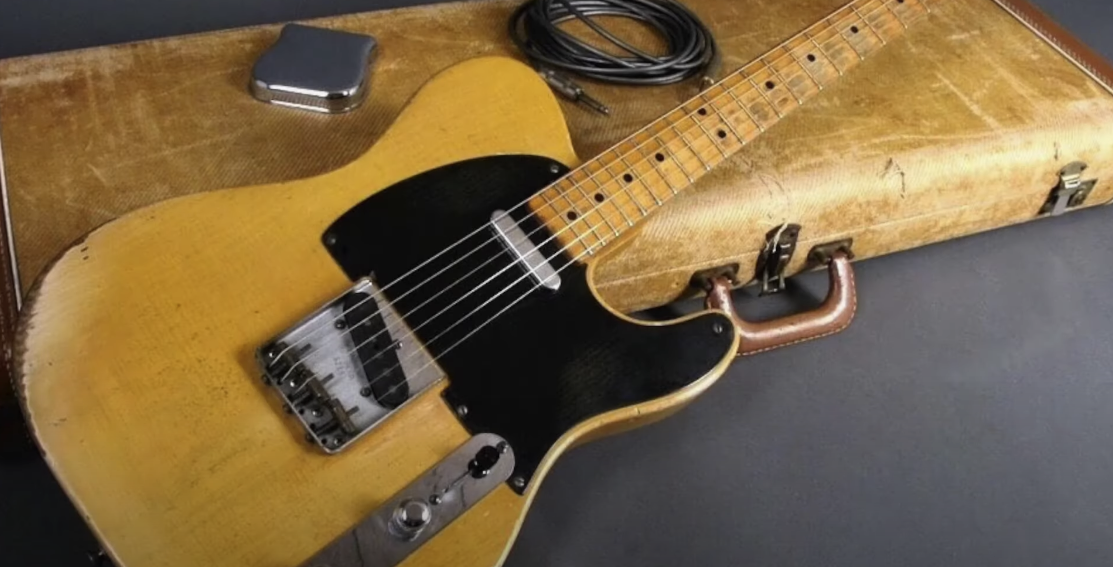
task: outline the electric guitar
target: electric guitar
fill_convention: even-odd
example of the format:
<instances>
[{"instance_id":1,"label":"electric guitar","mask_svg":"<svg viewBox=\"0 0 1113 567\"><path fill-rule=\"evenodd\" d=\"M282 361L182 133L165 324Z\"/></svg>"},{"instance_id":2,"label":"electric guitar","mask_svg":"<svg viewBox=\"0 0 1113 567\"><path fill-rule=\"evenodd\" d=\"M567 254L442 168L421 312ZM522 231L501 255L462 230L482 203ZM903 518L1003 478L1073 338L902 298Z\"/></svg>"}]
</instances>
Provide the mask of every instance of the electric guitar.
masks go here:
<instances>
[{"instance_id":1,"label":"electric guitar","mask_svg":"<svg viewBox=\"0 0 1113 567\"><path fill-rule=\"evenodd\" d=\"M653 212L928 13L927 0L855 0L590 161L581 163L572 149L557 100L533 70L511 59L483 57L446 69L425 85L369 153L341 169L312 179L187 196L141 209L95 230L60 257L39 281L24 311L17 352L17 384L29 423L55 476L120 567L170 566L407 565L491 566L501 564L546 473L560 455L575 443L654 421L679 409L714 384L739 349L740 334L729 314L712 309L663 324L635 320L600 303L592 286L593 260L620 248Z\"/></svg>"}]
</instances>

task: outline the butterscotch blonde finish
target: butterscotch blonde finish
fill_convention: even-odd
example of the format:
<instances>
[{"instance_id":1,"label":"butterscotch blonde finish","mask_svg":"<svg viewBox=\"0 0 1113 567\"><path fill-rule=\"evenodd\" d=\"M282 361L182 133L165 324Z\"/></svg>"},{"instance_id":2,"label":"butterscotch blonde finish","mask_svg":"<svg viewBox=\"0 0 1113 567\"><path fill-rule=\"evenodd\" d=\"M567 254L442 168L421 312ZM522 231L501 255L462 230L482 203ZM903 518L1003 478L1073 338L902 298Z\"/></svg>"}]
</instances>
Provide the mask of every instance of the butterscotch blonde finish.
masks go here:
<instances>
[{"instance_id":1,"label":"butterscotch blonde finish","mask_svg":"<svg viewBox=\"0 0 1113 567\"><path fill-rule=\"evenodd\" d=\"M443 71L417 94L395 123L366 155L340 170L308 180L193 195L145 208L100 228L62 256L43 279L25 311L17 378L27 417L54 473L101 541L122 567L179 566L286 566L301 563L469 437L433 388L340 456L326 456L304 442L294 420L281 415L277 399L260 382L253 349L351 285L319 243L319 236L336 217L378 189L437 166L482 155L524 153L547 156L569 165L577 164L559 107L548 89L529 68L508 59L483 57ZM501 563L541 478L557 456L573 442L673 411L712 383L729 362L725 359L714 371L685 390L664 399L597 417L566 434L549 454L524 498L502 486L409 559L408 565L488 566Z\"/></svg>"}]
</instances>

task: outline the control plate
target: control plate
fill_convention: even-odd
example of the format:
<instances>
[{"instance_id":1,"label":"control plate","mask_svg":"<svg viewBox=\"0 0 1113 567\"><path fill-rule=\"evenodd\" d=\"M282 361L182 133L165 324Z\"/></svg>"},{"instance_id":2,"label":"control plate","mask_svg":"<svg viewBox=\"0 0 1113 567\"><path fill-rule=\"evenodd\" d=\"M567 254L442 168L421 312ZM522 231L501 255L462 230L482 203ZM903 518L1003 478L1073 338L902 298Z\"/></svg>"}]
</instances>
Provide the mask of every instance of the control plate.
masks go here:
<instances>
[{"instance_id":1,"label":"control plate","mask_svg":"<svg viewBox=\"0 0 1113 567\"><path fill-rule=\"evenodd\" d=\"M514 452L500 436L484 433L474 436L382 505L378 509L306 562L302 567L389 567L399 564L426 542L509 478L514 468Z\"/></svg>"}]
</instances>

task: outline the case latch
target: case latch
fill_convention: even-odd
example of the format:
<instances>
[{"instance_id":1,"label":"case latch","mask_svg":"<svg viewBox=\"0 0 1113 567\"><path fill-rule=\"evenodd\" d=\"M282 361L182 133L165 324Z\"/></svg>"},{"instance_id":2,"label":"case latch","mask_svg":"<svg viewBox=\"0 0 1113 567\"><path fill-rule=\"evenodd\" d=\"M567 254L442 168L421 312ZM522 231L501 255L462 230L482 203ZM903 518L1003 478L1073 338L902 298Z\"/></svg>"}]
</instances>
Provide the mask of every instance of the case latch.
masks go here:
<instances>
[{"instance_id":1,"label":"case latch","mask_svg":"<svg viewBox=\"0 0 1113 567\"><path fill-rule=\"evenodd\" d=\"M761 284L760 296L778 293L785 289L785 271L795 251L801 225L786 223L774 229L767 234L765 247L758 258L755 277Z\"/></svg>"},{"instance_id":2,"label":"case latch","mask_svg":"<svg viewBox=\"0 0 1113 567\"><path fill-rule=\"evenodd\" d=\"M1083 204L1097 182L1097 179L1087 180L1082 180L1082 173L1088 166L1084 162L1076 161L1070 163L1059 171L1060 180L1057 186L1053 188L1047 200L1039 212L1040 215L1059 216L1068 209L1077 207Z\"/></svg>"}]
</instances>

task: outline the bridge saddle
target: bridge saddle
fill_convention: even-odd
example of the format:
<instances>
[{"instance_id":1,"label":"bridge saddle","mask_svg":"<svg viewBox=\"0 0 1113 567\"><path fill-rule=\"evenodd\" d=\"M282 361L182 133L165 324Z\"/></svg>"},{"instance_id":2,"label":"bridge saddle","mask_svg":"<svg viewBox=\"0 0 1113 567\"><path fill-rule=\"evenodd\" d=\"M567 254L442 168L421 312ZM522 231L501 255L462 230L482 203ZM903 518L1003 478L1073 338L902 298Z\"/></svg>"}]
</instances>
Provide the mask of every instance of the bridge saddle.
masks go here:
<instances>
[{"instance_id":1,"label":"bridge saddle","mask_svg":"<svg viewBox=\"0 0 1113 567\"><path fill-rule=\"evenodd\" d=\"M263 372L263 381L275 389L283 402L283 409L296 417L306 430L306 439L329 453L339 452L443 377L443 372L369 277L358 281L349 291L320 308L258 349L256 355Z\"/></svg>"}]
</instances>

